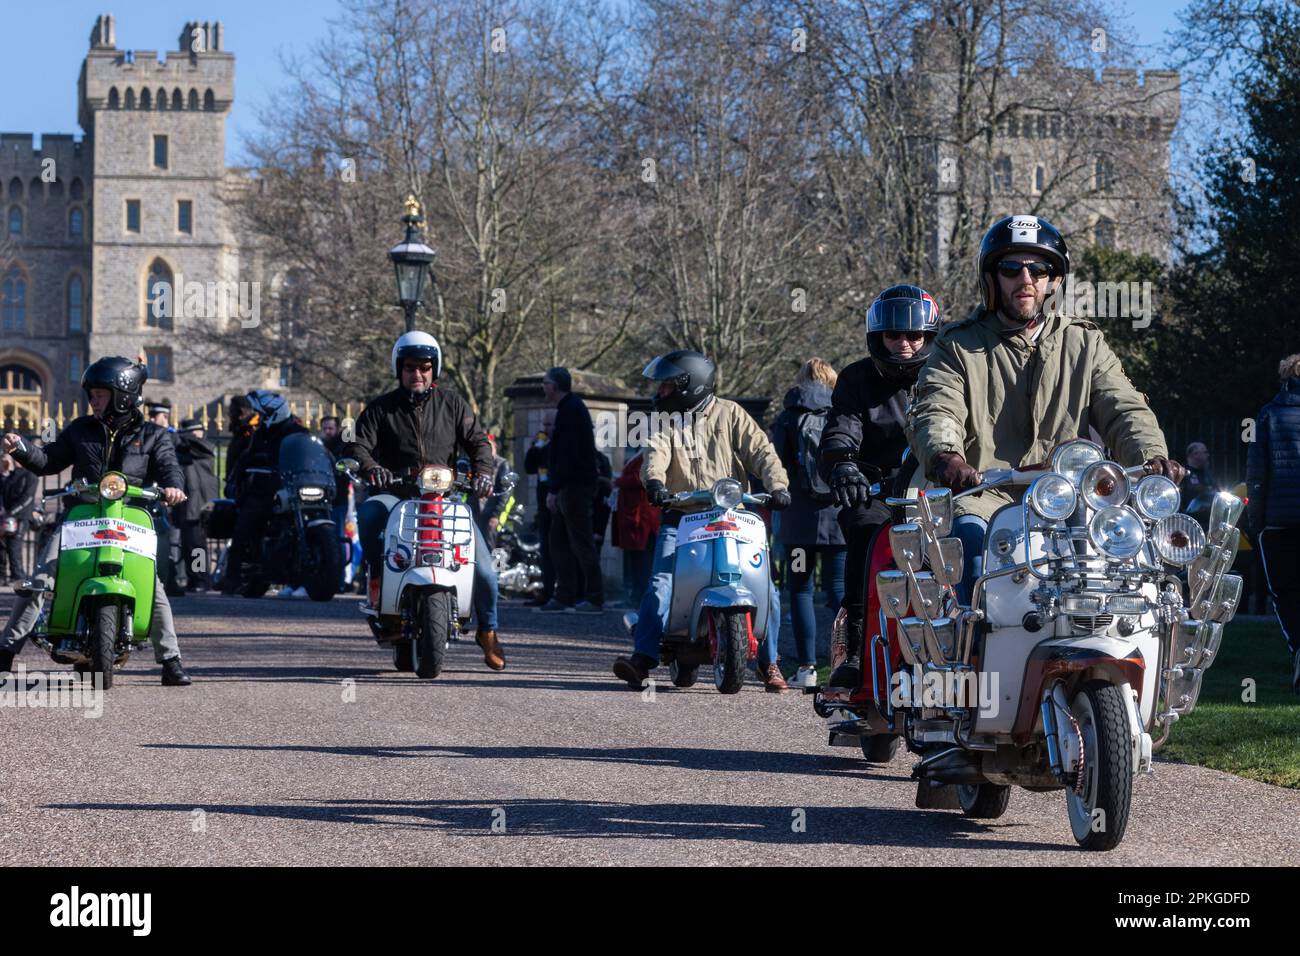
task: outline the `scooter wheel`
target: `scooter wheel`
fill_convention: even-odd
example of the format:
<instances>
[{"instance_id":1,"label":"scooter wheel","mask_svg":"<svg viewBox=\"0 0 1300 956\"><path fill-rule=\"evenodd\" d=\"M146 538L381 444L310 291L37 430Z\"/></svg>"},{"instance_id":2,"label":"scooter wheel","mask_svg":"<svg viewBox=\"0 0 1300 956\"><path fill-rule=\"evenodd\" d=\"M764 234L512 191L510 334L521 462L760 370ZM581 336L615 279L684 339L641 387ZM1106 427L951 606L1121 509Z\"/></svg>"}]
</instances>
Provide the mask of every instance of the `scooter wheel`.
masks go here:
<instances>
[{"instance_id":1,"label":"scooter wheel","mask_svg":"<svg viewBox=\"0 0 1300 956\"><path fill-rule=\"evenodd\" d=\"M958 800L965 816L978 819L996 819L1004 814L1009 804L1010 786L986 783L975 785L958 784L957 788Z\"/></svg>"},{"instance_id":2,"label":"scooter wheel","mask_svg":"<svg viewBox=\"0 0 1300 956\"><path fill-rule=\"evenodd\" d=\"M870 763L889 763L898 752L901 742L901 737L889 734L879 734L860 738L860 745L863 756Z\"/></svg>"},{"instance_id":3,"label":"scooter wheel","mask_svg":"<svg viewBox=\"0 0 1300 956\"><path fill-rule=\"evenodd\" d=\"M403 641L393 645L393 660L395 668L398 672L407 673L415 671L414 650L412 641Z\"/></svg>"},{"instance_id":4,"label":"scooter wheel","mask_svg":"<svg viewBox=\"0 0 1300 956\"><path fill-rule=\"evenodd\" d=\"M681 688L689 688L697 682L699 666L685 666L675 659L669 665L670 678L674 686Z\"/></svg>"}]
</instances>

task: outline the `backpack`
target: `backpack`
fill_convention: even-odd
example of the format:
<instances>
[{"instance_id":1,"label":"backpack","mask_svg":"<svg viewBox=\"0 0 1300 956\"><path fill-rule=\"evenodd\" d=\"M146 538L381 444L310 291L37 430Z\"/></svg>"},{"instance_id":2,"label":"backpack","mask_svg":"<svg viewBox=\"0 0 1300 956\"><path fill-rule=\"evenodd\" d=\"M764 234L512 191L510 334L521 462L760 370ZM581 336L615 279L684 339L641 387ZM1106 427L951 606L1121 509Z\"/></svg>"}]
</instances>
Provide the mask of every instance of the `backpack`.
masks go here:
<instances>
[{"instance_id":1,"label":"backpack","mask_svg":"<svg viewBox=\"0 0 1300 956\"><path fill-rule=\"evenodd\" d=\"M829 408L804 412L797 420L797 442L798 478L800 488L816 501L825 503L833 500L831 490L818 471L818 453L821 437L827 421Z\"/></svg>"}]
</instances>

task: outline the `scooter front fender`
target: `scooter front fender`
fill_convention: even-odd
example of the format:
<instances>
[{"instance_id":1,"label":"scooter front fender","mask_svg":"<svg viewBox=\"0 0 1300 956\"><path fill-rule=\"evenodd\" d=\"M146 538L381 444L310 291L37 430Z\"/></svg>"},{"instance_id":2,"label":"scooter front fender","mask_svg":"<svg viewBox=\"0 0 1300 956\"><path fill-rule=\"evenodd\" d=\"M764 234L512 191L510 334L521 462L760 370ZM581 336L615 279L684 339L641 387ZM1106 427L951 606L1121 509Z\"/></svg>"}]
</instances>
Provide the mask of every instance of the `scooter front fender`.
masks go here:
<instances>
[{"instance_id":1,"label":"scooter front fender","mask_svg":"<svg viewBox=\"0 0 1300 956\"><path fill-rule=\"evenodd\" d=\"M747 609L756 615L758 607L758 597L751 589L741 586L716 586L703 589L696 597L692 611L689 639L693 640L699 634L704 609Z\"/></svg>"}]
</instances>

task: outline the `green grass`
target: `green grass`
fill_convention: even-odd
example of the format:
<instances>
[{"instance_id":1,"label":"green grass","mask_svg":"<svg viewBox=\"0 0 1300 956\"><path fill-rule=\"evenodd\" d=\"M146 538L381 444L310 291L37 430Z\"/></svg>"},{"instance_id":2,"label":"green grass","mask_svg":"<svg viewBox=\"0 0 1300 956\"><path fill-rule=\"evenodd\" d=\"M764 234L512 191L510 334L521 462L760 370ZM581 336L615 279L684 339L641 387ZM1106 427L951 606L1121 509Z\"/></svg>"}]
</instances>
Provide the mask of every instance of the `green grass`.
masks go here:
<instances>
[{"instance_id":1,"label":"green grass","mask_svg":"<svg viewBox=\"0 0 1300 956\"><path fill-rule=\"evenodd\" d=\"M1177 722L1159 756L1216 769L1280 786L1300 789L1300 698L1291 689L1292 664L1277 621L1236 621L1227 626L1218 657L1205 676L1197 706L1190 716ZM1243 702L1244 682L1248 677L1255 681L1255 702ZM829 670L824 659L818 669L820 682L826 683Z\"/></svg>"},{"instance_id":2,"label":"green grass","mask_svg":"<svg viewBox=\"0 0 1300 956\"><path fill-rule=\"evenodd\" d=\"M1161 755L1281 786L1300 789L1300 698L1291 691L1291 662L1277 622L1240 621L1228 624L1219 655L1206 675L1196 709L1190 716L1176 723ZM1242 700L1246 679L1255 681L1255 702L1247 703Z\"/></svg>"}]
</instances>

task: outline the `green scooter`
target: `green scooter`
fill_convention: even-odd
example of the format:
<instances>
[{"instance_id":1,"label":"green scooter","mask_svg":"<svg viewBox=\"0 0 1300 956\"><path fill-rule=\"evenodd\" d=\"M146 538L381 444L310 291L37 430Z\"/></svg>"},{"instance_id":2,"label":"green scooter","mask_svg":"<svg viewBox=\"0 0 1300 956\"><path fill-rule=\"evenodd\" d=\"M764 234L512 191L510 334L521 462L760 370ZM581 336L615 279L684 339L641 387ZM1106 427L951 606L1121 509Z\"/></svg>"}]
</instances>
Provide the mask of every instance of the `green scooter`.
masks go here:
<instances>
[{"instance_id":1,"label":"green scooter","mask_svg":"<svg viewBox=\"0 0 1300 956\"><path fill-rule=\"evenodd\" d=\"M44 499L74 496L86 499L70 508L60 528L59 554L52 601L32 637L57 663L72 664L78 672L91 674L105 690L111 687L114 667L124 665L132 648L147 643L154 607L157 538L151 513L133 502L162 499L161 490L131 486L123 474L109 471L97 484L81 478L72 482L62 491Z\"/></svg>"}]
</instances>

